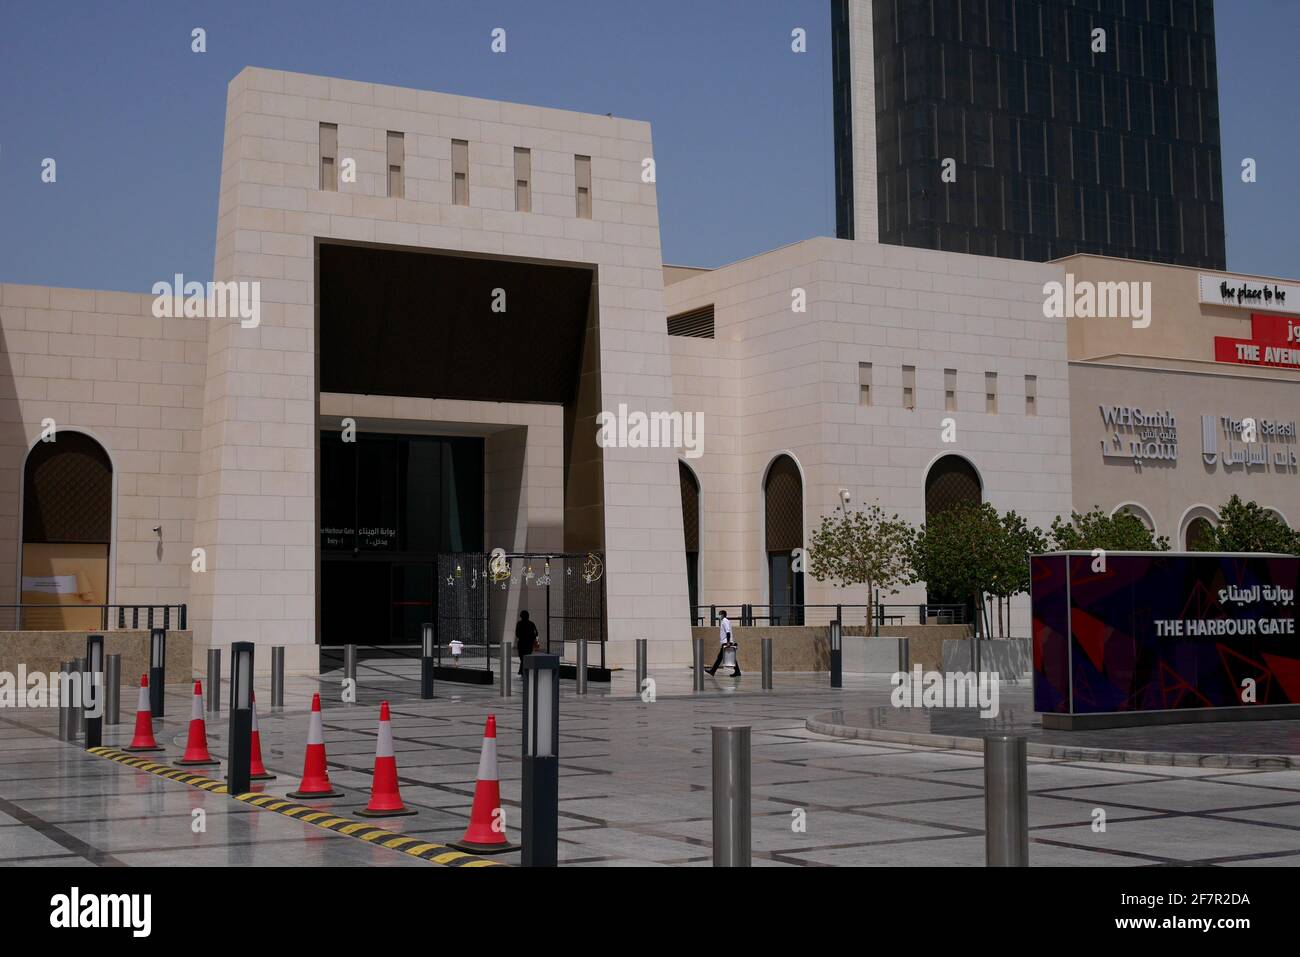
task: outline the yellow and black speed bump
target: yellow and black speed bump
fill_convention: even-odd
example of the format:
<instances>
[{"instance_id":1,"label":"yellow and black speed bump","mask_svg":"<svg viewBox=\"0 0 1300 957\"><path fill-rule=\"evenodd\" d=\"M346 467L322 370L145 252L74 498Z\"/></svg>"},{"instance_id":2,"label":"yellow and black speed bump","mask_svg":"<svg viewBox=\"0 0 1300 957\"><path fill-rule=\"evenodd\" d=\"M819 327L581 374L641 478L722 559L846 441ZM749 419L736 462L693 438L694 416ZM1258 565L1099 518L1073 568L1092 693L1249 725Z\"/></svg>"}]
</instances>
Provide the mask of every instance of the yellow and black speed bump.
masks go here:
<instances>
[{"instance_id":1,"label":"yellow and black speed bump","mask_svg":"<svg viewBox=\"0 0 1300 957\"><path fill-rule=\"evenodd\" d=\"M237 800L259 808L276 812L303 822L445 866L462 867L492 867L508 865L463 852L442 844L423 841L330 812L320 810L260 792L248 792L232 796ZM217 794L229 794L224 783L166 765L157 764L110 747L95 747L86 750L90 753L139 770Z\"/></svg>"}]
</instances>

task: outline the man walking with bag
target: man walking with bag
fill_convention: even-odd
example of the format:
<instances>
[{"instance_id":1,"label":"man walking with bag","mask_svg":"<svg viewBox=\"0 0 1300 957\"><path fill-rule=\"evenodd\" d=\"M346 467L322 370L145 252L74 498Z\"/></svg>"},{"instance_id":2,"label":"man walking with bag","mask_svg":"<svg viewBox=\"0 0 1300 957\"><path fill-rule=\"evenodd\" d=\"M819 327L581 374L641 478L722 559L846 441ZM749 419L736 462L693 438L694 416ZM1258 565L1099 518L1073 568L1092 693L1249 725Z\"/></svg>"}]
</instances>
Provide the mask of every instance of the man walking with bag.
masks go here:
<instances>
[{"instance_id":1,"label":"man walking with bag","mask_svg":"<svg viewBox=\"0 0 1300 957\"><path fill-rule=\"evenodd\" d=\"M732 635L732 629L726 611L720 611L719 627L720 649L712 668L706 669L712 677L719 667L723 666L724 660L730 650L733 669L732 677L740 677L741 675L736 654L738 649Z\"/></svg>"}]
</instances>

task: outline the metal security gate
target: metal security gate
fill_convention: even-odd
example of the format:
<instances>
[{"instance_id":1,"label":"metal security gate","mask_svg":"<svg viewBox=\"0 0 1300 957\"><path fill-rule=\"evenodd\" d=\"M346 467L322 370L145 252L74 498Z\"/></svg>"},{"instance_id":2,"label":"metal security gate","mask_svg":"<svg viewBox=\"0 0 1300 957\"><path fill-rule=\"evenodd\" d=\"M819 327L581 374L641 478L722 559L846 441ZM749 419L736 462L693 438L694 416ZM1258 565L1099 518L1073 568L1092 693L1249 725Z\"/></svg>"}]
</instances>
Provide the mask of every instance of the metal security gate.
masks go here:
<instances>
[{"instance_id":1,"label":"metal security gate","mask_svg":"<svg viewBox=\"0 0 1300 957\"><path fill-rule=\"evenodd\" d=\"M461 669L486 673L490 682L495 647L489 627L489 603L488 556L480 553L445 553L439 555L437 561L437 617L435 634L436 660L438 668ZM457 658L452 652L458 648L461 653ZM465 674L466 680L474 680L474 676Z\"/></svg>"},{"instance_id":2,"label":"metal security gate","mask_svg":"<svg viewBox=\"0 0 1300 957\"><path fill-rule=\"evenodd\" d=\"M515 604L533 609L541 648L572 663L577 657L577 640L588 641L588 666L605 671L605 595L603 554L595 552L571 553L534 552L530 553L499 553L494 564L492 556L479 553L450 553L437 556L438 613L435 632L439 675L471 681L489 679L499 664L501 634L513 642L514 621L503 620L512 598L519 599ZM460 660L453 659L453 642L460 642Z\"/></svg>"},{"instance_id":3,"label":"metal security gate","mask_svg":"<svg viewBox=\"0 0 1300 957\"><path fill-rule=\"evenodd\" d=\"M546 638L548 652L559 655L564 661L577 662L577 641L584 639L588 642L588 661L590 666L605 670L605 644L606 636L604 566L603 554L594 552L558 556L558 567L562 569L563 588L548 598ZM556 568L556 560L552 558L552 565Z\"/></svg>"}]
</instances>

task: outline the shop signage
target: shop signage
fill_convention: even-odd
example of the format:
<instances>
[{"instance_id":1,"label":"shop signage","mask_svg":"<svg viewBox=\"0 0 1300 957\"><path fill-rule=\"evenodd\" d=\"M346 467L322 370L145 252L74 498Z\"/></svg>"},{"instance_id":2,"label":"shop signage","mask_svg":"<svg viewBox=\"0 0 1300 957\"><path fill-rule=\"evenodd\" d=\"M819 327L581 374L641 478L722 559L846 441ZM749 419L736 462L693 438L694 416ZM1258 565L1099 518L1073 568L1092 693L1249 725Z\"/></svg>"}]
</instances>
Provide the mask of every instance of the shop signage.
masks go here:
<instances>
[{"instance_id":1,"label":"shop signage","mask_svg":"<svg viewBox=\"0 0 1300 957\"><path fill-rule=\"evenodd\" d=\"M1248 308L1261 308L1277 312L1300 314L1300 285L1248 279L1230 276L1201 274L1199 278L1199 298L1202 303Z\"/></svg>"},{"instance_id":2,"label":"shop signage","mask_svg":"<svg viewBox=\"0 0 1300 957\"><path fill-rule=\"evenodd\" d=\"M1277 315L1251 314L1251 338L1215 337L1215 361L1300 370L1300 321Z\"/></svg>"},{"instance_id":3,"label":"shop signage","mask_svg":"<svg viewBox=\"0 0 1300 957\"><path fill-rule=\"evenodd\" d=\"M1226 472L1234 468L1265 470L1270 466L1276 471L1295 471L1300 463L1294 444L1297 436L1297 422L1265 419L1240 419L1227 416L1201 415L1202 430L1203 460L1207 466L1214 467L1221 461ZM1289 448L1281 443L1292 443Z\"/></svg>"},{"instance_id":4,"label":"shop signage","mask_svg":"<svg viewBox=\"0 0 1300 957\"><path fill-rule=\"evenodd\" d=\"M1112 438L1100 441L1103 461L1122 460L1140 469L1144 462L1164 460L1174 462L1178 460L1178 438L1175 418L1171 410L1144 410L1138 407L1101 405L1099 409L1103 421Z\"/></svg>"}]
</instances>

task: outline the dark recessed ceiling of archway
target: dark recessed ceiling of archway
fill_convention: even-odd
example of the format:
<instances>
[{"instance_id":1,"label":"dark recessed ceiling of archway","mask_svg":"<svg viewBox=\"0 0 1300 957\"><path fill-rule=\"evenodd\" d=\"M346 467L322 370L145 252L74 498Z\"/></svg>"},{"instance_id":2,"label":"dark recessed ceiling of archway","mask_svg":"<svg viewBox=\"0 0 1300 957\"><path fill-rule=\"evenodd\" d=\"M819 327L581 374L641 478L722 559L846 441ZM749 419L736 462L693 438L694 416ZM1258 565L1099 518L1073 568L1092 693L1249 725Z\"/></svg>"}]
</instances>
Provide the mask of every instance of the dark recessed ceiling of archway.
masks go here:
<instances>
[{"instance_id":1,"label":"dark recessed ceiling of archway","mask_svg":"<svg viewBox=\"0 0 1300 957\"><path fill-rule=\"evenodd\" d=\"M588 269L324 243L319 248L318 299L320 314L320 392L525 402L569 403L577 388L593 273ZM491 311L495 289L505 290L505 313Z\"/></svg>"}]
</instances>

